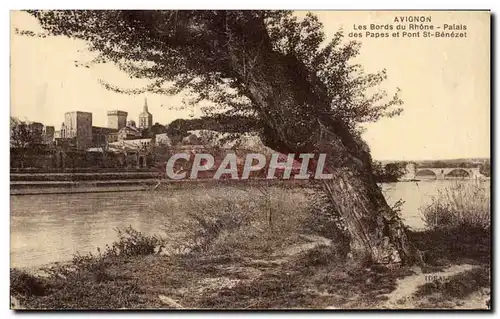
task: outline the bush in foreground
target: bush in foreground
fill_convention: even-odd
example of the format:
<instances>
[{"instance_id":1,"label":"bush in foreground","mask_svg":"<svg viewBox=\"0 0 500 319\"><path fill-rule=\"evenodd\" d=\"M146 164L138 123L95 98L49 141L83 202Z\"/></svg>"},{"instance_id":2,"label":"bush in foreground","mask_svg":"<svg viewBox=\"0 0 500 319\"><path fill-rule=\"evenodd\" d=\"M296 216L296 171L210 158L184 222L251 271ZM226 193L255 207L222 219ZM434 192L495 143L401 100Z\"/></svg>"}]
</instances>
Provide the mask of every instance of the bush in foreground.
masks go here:
<instances>
[{"instance_id":1,"label":"bush in foreground","mask_svg":"<svg viewBox=\"0 0 500 319\"><path fill-rule=\"evenodd\" d=\"M103 251L98 250L97 254L90 253L85 255L76 254L70 264L56 265L43 269L47 276L37 277L23 270L11 269L11 296L18 298L23 308L32 309L114 309L133 307L145 307L144 302L139 296L143 293L136 279L126 277L117 273L116 269L122 267L127 258L135 258L154 254L158 252L158 247L164 244L163 238L155 236L147 236L130 227L117 230L119 239Z\"/></svg>"},{"instance_id":2,"label":"bush in foreground","mask_svg":"<svg viewBox=\"0 0 500 319\"><path fill-rule=\"evenodd\" d=\"M16 269L10 269L10 289L11 295L24 295L31 296L33 295L38 296L42 296L46 294L47 290L47 286L45 282L41 279L37 277L20 270Z\"/></svg>"},{"instance_id":3,"label":"bush in foreground","mask_svg":"<svg viewBox=\"0 0 500 319\"><path fill-rule=\"evenodd\" d=\"M482 229L487 230L490 226L490 196L489 189L478 183L458 183L443 191L439 192L439 194L430 205L423 208L422 211L424 216L424 220L427 226L432 229L455 229L459 228L476 229Z\"/></svg>"},{"instance_id":4,"label":"bush in foreground","mask_svg":"<svg viewBox=\"0 0 500 319\"><path fill-rule=\"evenodd\" d=\"M164 227L170 243L167 251L174 253L183 252L205 252L209 250L215 254L238 253L270 251L296 241L301 228L308 215L307 210L309 203L302 189L285 189L278 187L247 186L243 187L231 186L220 186L207 188L187 189L173 193L169 197L160 198L152 205L155 210L170 217Z\"/></svg>"},{"instance_id":5,"label":"bush in foreground","mask_svg":"<svg viewBox=\"0 0 500 319\"><path fill-rule=\"evenodd\" d=\"M489 264L491 255L490 232L490 199L489 188L477 183L458 183L439 193L431 204L421 209L427 226L426 231L410 232L410 237L413 243L423 254L423 260L429 265L442 267L451 263Z\"/></svg>"}]
</instances>

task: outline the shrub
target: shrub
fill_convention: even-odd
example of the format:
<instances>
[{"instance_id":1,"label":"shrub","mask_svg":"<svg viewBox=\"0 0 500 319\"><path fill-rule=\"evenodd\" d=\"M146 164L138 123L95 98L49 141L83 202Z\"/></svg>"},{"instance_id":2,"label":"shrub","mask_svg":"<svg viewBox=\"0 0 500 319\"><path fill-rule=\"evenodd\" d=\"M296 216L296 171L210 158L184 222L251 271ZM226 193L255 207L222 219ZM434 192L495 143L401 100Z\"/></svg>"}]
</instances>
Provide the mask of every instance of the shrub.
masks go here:
<instances>
[{"instance_id":1,"label":"shrub","mask_svg":"<svg viewBox=\"0 0 500 319\"><path fill-rule=\"evenodd\" d=\"M424 221L429 228L440 229L462 228L477 229L488 229L490 225L490 197L489 188L486 188L482 185L475 183L457 183L451 187L439 192L438 196L434 198L431 204L425 207L421 208L424 216Z\"/></svg>"},{"instance_id":2,"label":"shrub","mask_svg":"<svg viewBox=\"0 0 500 319\"><path fill-rule=\"evenodd\" d=\"M117 229L118 236L118 240L111 245L106 245L104 252L97 248L97 253L91 253L83 254L78 253L74 255L70 263L56 264L42 269L49 279L59 281L57 280L81 275L85 273L90 273L97 282L101 282L113 280L113 278L108 271L109 267L120 261L122 257L144 256L159 253L165 244L165 240L158 236L147 236L129 226L123 229Z\"/></svg>"},{"instance_id":3,"label":"shrub","mask_svg":"<svg viewBox=\"0 0 500 319\"><path fill-rule=\"evenodd\" d=\"M339 256L339 253L335 247L323 245L320 245L312 249L304 252L303 252L296 262L298 266L321 266L328 265L333 262L336 262L345 260L345 256Z\"/></svg>"},{"instance_id":4,"label":"shrub","mask_svg":"<svg viewBox=\"0 0 500 319\"><path fill-rule=\"evenodd\" d=\"M118 236L118 240L114 242L111 246L107 246L104 255L107 256L140 256L154 254L157 249L165 243L164 239L158 236L147 236L129 226L129 227L122 229L117 229Z\"/></svg>"},{"instance_id":5,"label":"shrub","mask_svg":"<svg viewBox=\"0 0 500 319\"><path fill-rule=\"evenodd\" d=\"M286 244L286 239L297 234L300 225L307 214L306 210L308 203L302 190L263 186L251 186L245 185L244 188L221 185L209 188L185 189L174 193L166 199L155 202L155 210L169 215L168 222L165 226L171 250L175 252L185 249L191 251L206 251L214 248L220 252L236 249L262 249L267 250L271 241L276 245Z\"/></svg>"},{"instance_id":6,"label":"shrub","mask_svg":"<svg viewBox=\"0 0 500 319\"><path fill-rule=\"evenodd\" d=\"M45 290L42 295L35 295L24 292L17 294L11 293L11 295L18 297L24 309L49 309L53 310L62 309L70 309L74 310L81 309L108 309L138 308L143 307L140 297L144 292L140 287L137 280L131 280L124 278L118 278L107 274L105 279L101 277L102 273L96 273L92 271L80 270L68 274L67 277L53 276L43 279L50 284L50 289Z\"/></svg>"},{"instance_id":7,"label":"shrub","mask_svg":"<svg viewBox=\"0 0 500 319\"><path fill-rule=\"evenodd\" d=\"M124 276L118 276L115 269L123 261L122 257L144 256L156 253L158 246L164 245L164 240L156 236L147 236L129 227L124 229L118 229L118 240L101 252L98 248L98 254L75 255L71 263L54 265L50 267L43 269L46 274L43 278L37 277L16 269L11 269L11 295L20 297L25 308L32 309L80 309L85 308L102 309L128 308L133 304L137 307L142 307L142 302L139 297L143 293L138 284L137 280L131 280Z\"/></svg>"},{"instance_id":8,"label":"shrub","mask_svg":"<svg viewBox=\"0 0 500 319\"><path fill-rule=\"evenodd\" d=\"M481 288L485 287L489 288L491 286L490 277L490 270L486 267L479 267L459 273L445 280L437 280L425 284L419 287L415 293L416 296L423 296L435 293L440 293L446 297L462 298Z\"/></svg>"},{"instance_id":9,"label":"shrub","mask_svg":"<svg viewBox=\"0 0 500 319\"><path fill-rule=\"evenodd\" d=\"M47 285L43 279L36 277L21 270L15 269L10 269L10 289L11 295L20 295L31 296L33 295L38 296L42 296L46 294L47 290Z\"/></svg>"}]
</instances>

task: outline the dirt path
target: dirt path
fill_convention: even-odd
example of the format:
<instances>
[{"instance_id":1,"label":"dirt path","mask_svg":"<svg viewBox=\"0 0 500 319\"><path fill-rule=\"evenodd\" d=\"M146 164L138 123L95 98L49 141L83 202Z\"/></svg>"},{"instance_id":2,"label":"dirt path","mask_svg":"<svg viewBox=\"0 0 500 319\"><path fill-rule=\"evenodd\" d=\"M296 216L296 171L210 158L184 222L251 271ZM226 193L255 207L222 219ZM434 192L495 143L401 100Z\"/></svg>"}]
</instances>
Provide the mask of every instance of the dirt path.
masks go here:
<instances>
[{"instance_id":1,"label":"dirt path","mask_svg":"<svg viewBox=\"0 0 500 319\"><path fill-rule=\"evenodd\" d=\"M307 242L302 244L296 245L289 247L278 254L273 255L282 257L275 260L273 262L284 263L291 261L293 258L301 253L314 249L320 246L332 246L332 241L324 237L313 235L302 235L298 236L307 241Z\"/></svg>"},{"instance_id":2,"label":"dirt path","mask_svg":"<svg viewBox=\"0 0 500 319\"><path fill-rule=\"evenodd\" d=\"M226 274L239 274L239 279L230 278L226 276L222 276L206 277L199 280L192 285L189 289L189 293L194 294L200 294L206 291L216 291L223 288L230 289L243 282L252 282L271 270L278 273L284 265L292 261L300 254L316 248L320 246L328 246L332 245L332 241L324 237L312 235L299 235L305 242L291 246L279 252L262 259L250 258L243 258L243 264L237 266L231 265L223 265L214 267L220 272ZM157 298L168 308L183 308L182 301L174 299L172 296L167 296L160 294ZM181 289L185 294L185 287Z\"/></svg>"},{"instance_id":3,"label":"dirt path","mask_svg":"<svg viewBox=\"0 0 500 319\"><path fill-rule=\"evenodd\" d=\"M469 264L462 264L460 265L454 265L445 269L444 271L428 274L422 273L420 269L415 268L415 274L397 280L397 285L396 289L387 295L388 299L380 308L401 309L407 309L416 308L414 296L413 295L417 290L421 286L432 281L432 278L447 278L472 269L476 267ZM483 301L481 307L484 307L485 303Z\"/></svg>"},{"instance_id":4,"label":"dirt path","mask_svg":"<svg viewBox=\"0 0 500 319\"><path fill-rule=\"evenodd\" d=\"M311 250L321 246L332 246L332 241L324 237L313 235L299 235L303 239L307 242L296 245L291 246L281 251L270 256L270 259L246 259L247 265L273 265L277 266L285 264L292 261L296 256L300 254Z\"/></svg>"}]
</instances>

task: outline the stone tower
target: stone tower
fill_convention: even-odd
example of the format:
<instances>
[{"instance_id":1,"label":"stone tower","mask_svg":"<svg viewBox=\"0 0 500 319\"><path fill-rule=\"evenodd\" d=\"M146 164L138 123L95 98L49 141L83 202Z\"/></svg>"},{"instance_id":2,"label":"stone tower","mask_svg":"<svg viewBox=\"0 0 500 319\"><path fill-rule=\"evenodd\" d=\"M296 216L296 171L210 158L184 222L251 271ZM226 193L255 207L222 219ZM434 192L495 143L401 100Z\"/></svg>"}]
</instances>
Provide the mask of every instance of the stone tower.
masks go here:
<instances>
[{"instance_id":1,"label":"stone tower","mask_svg":"<svg viewBox=\"0 0 500 319\"><path fill-rule=\"evenodd\" d=\"M77 149L84 149L92 145L92 113L88 112L75 111L73 112L65 112L65 132L66 138L75 138L76 142Z\"/></svg>"},{"instance_id":2,"label":"stone tower","mask_svg":"<svg viewBox=\"0 0 500 319\"><path fill-rule=\"evenodd\" d=\"M144 111L139 114L139 128L146 129L148 129L152 127L153 122L153 118L152 114L148 112L147 98L145 98L145 100L143 110Z\"/></svg>"},{"instance_id":3,"label":"stone tower","mask_svg":"<svg viewBox=\"0 0 500 319\"><path fill-rule=\"evenodd\" d=\"M124 127L126 126L127 114L128 116L127 112L122 111L118 110L107 111L108 123L108 128L111 128L119 130Z\"/></svg>"}]
</instances>

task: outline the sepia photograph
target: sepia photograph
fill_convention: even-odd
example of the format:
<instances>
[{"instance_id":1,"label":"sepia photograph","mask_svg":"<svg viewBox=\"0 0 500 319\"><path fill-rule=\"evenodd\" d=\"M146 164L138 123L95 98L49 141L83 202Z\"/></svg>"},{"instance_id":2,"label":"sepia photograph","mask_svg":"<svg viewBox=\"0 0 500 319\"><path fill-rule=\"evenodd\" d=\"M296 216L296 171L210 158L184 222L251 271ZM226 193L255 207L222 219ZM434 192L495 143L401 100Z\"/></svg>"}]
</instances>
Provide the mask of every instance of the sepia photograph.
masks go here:
<instances>
[{"instance_id":1,"label":"sepia photograph","mask_svg":"<svg viewBox=\"0 0 500 319\"><path fill-rule=\"evenodd\" d=\"M380 11L224 10L10 10L10 310L74 310L452 310L492 311L491 138L491 12L487 10Z\"/></svg>"}]
</instances>

